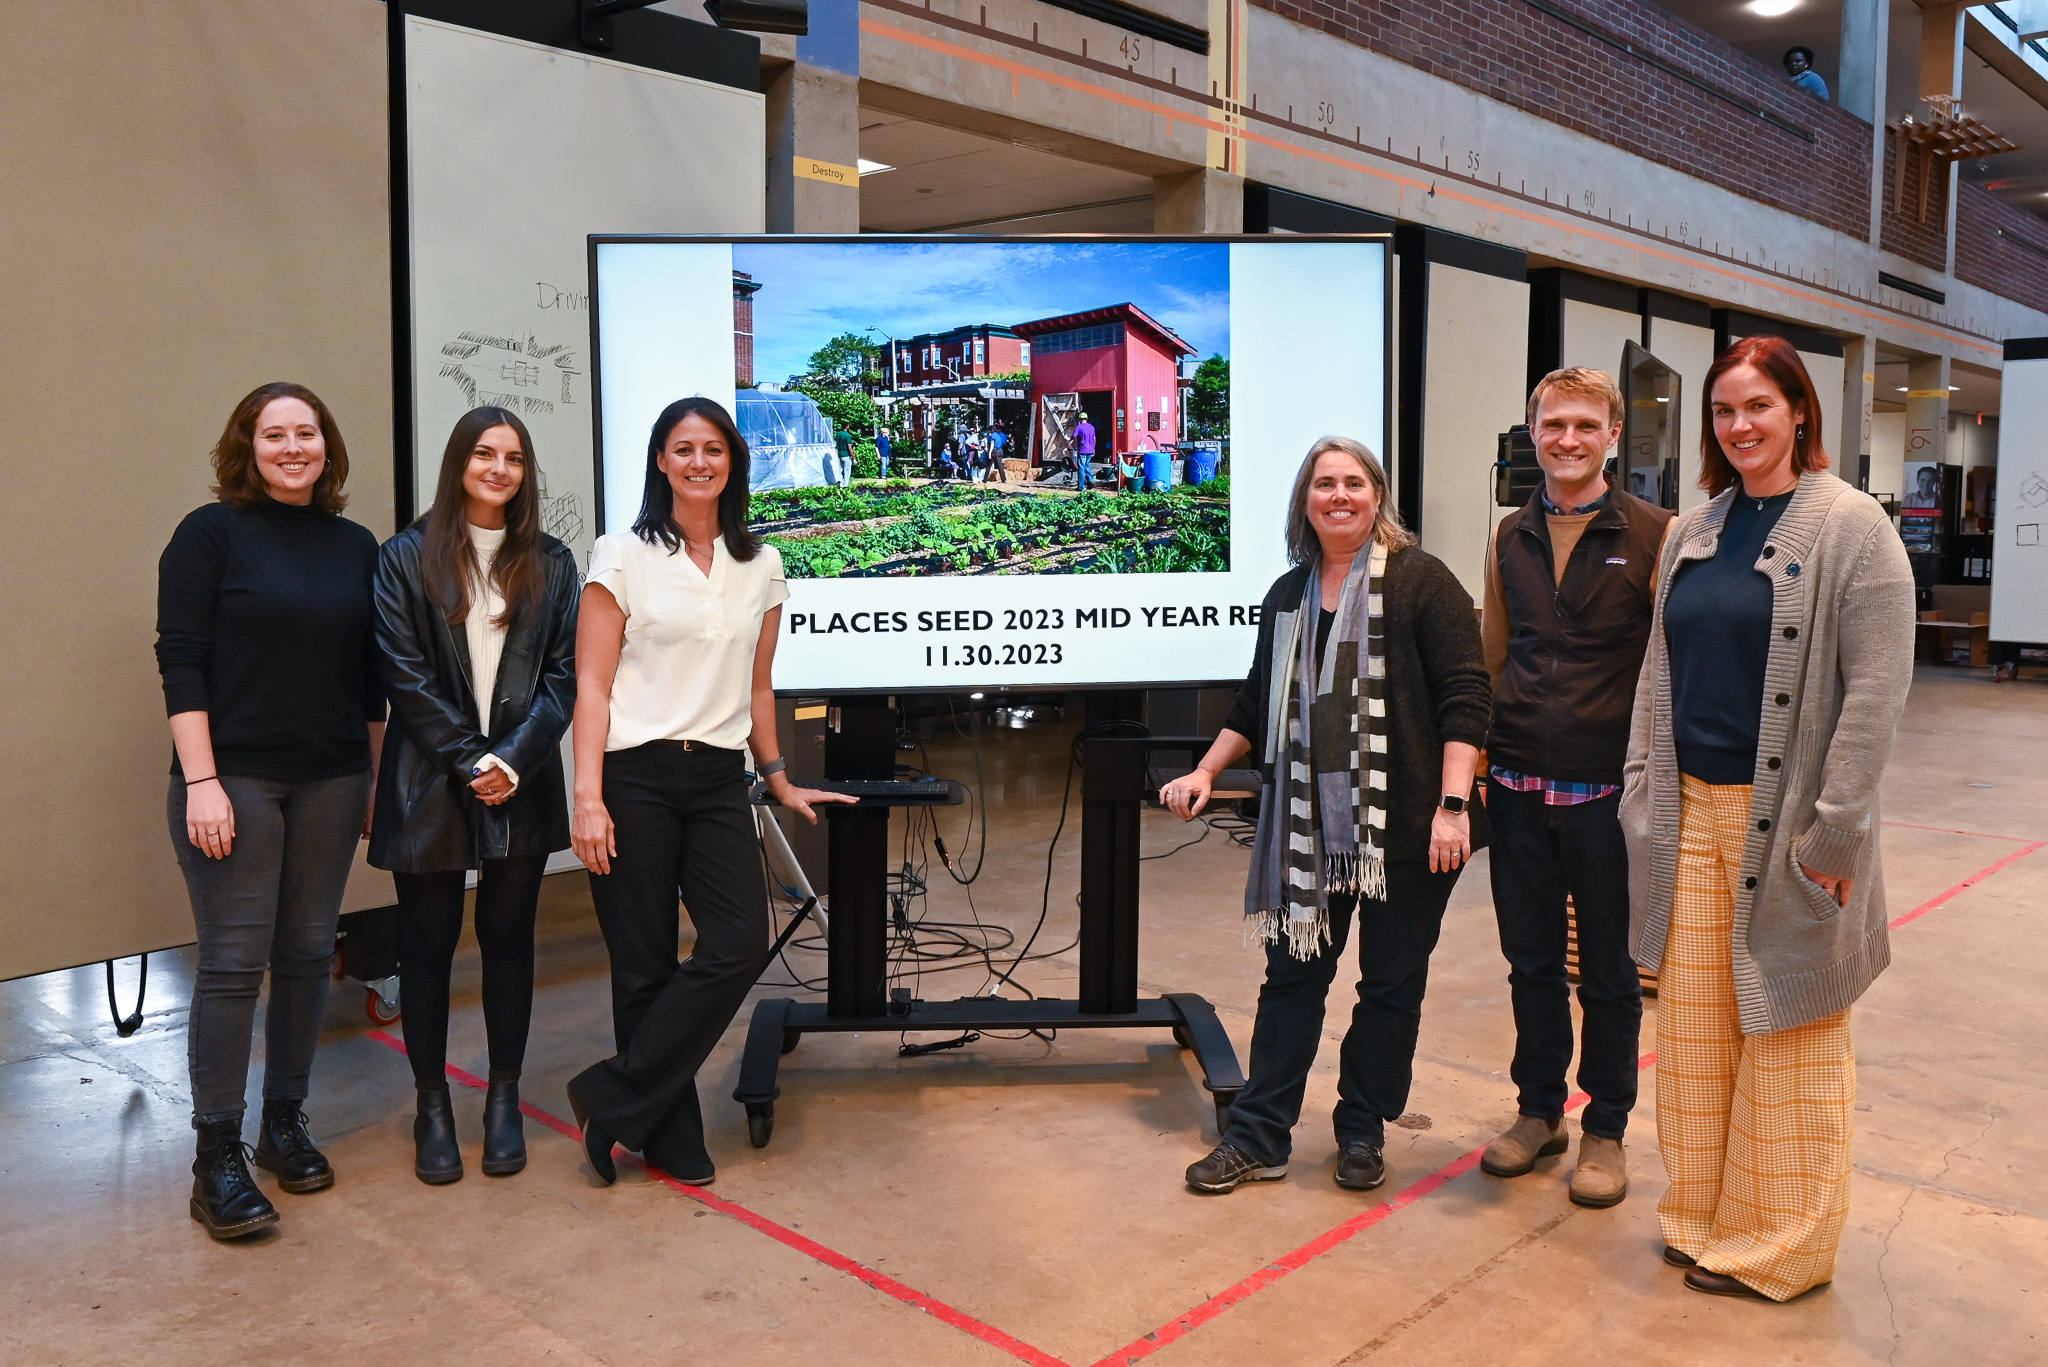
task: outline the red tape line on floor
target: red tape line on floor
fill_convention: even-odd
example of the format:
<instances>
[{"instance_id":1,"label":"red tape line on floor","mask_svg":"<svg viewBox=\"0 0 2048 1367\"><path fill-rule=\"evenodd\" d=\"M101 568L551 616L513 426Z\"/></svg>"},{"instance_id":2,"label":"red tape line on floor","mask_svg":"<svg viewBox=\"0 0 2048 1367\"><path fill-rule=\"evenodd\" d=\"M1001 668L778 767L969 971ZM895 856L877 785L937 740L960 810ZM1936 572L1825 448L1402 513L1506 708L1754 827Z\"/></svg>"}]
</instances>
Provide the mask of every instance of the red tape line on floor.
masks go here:
<instances>
[{"instance_id":1,"label":"red tape line on floor","mask_svg":"<svg viewBox=\"0 0 2048 1367\"><path fill-rule=\"evenodd\" d=\"M786 1246L1036 1367L1069 1367L1058 1358L749 1209L705 1189L685 1184L629 1155L625 1163L644 1171L650 1178L720 1214L728 1216ZM581 1145L582 1134L575 1125L522 1100L521 1113ZM486 1089L487 1080L448 1064L447 1076L467 1088ZM402 1041L382 1030L372 1030L367 1037L403 1055L407 1051Z\"/></svg>"},{"instance_id":2,"label":"red tape line on floor","mask_svg":"<svg viewBox=\"0 0 2048 1367\"><path fill-rule=\"evenodd\" d=\"M1972 831L1913 823L1887 820L1881 823L1885 826L1998 840L2024 844L2029 842L2030 837L2007 835Z\"/></svg>"},{"instance_id":3,"label":"red tape line on floor","mask_svg":"<svg viewBox=\"0 0 2048 1367\"><path fill-rule=\"evenodd\" d=\"M1935 897L1889 922L1890 928L1897 929L1945 905L1961 893L2047 845L2048 841L2036 840L2003 859L1972 875Z\"/></svg>"},{"instance_id":4,"label":"red tape line on floor","mask_svg":"<svg viewBox=\"0 0 2048 1367\"><path fill-rule=\"evenodd\" d=\"M1353 1217L1263 1267L1243 1281L1095 1362L1091 1367L1126 1367L1155 1353L1337 1247L1437 1191L1478 1165L1485 1148L1480 1146L1422 1178L1388 1200ZM625 1161L676 1192L732 1218L813 1259L1036 1367L1070 1367L1058 1358L723 1197L680 1182L630 1156ZM2037 839L1888 923L1894 930L1940 908L1971 887L2048 845ZM573 1124L522 1101L522 1113L580 1144L582 1134ZM449 1064L447 1074L465 1087L484 1089L487 1081ZM372 1030L368 1037L402 1054L404 1043L382 1030ZM1574 1113L1590 1100L1581 1091L1567 1099L1566 1114ZM1655 1066L1656 1054L1653 1050L1639 1058L1639 1071ZM1971 837L1981 833L1913 826ZM2014 841L2021 837L1984 836Z\"/></svg>"},{"instance_id":5,"label":"red tape line on floor","mask_svg":"<svg viewBox=\"0 0 2048 1367\"><path fill-rule=\"evenodd\" d=\"M1267 1265L1243 1281L1135 1341L1098 1360L1090 1367L1127 1367L1183 1337L1253 1295L1476 1167L1484 1151L1483 1145L1426 1176L1386 1202L1356 1216ZM1962 892L2042 848L2048 841L2036 841L1970 876L1958 884L1890 922L1891 928L1898 928L1944 906ZM1567 1100L1567 1115L1586 1104L1589 1098L1581 1091ZM1639 1071L1653 1067L1657 1056L1653 1050L1639 1059Z\"/></svg>"}]
</instances>

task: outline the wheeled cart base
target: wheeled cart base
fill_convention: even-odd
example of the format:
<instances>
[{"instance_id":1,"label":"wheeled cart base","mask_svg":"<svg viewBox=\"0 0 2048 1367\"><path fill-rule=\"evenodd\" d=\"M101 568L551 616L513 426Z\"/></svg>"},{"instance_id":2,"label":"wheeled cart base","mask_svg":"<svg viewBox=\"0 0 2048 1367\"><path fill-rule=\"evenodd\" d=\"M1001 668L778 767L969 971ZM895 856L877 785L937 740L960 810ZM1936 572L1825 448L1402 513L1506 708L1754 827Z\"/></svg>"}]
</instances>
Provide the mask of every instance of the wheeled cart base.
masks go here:
<instances>
[{"instance_id":1,"label":"wheeled cart base","mask_svg":"<svg viewBox=\"0 0 2048 1367\"><path fill-rule=\"evenodd\" d=\"M1208 737L1131 735L1129 722L1099 728L1094 713L1113 704L1135 716L1135 697L1119 694L1091 695L1091 727L1079 738L1082 784L1078 998L1018 1000L986 996L904 1004L888 1001L890 807L900 805L957 805L965 796L958 784L942 799L878 796L826 807L832 924L827 939L827 1001L762 1000L753 1015L734 1098L747 1109L751 1142L761 1148L771 1137L780 1059L808 1033L1146 1028L1169 1029L1178 1044L1195 1052L1216 1108L1219 1132L1227 1127L1229 1108L1246 1083L1233 1046L1209 1002L1192 993L1141 999L1138 990L1140 809L1151 793L1146 761L1153 748L1201 751L1210 744ZM842 778L881 779L893 775L896 734L894 707L885 698L858 695L833 699L826 755L827 775Z\"/></svg>"},{"instance_id":2,"label":"wheeled cart base","mask_svg":"<svg viewBox=\"0 0 2048 1367\"><path fill-rule=\"evenodd\" d=\"M833 1016L826 1003L777 998L759 1001L752 1018L734 1098L747 1110L750 1141L756 1148L766 1146L773 1132L780 1057L794 1049L805 1033L1132 1028L1170 1029L1177 1044L1194 1051L1214 1103L1219 1133L1227 1128L1230 1106L1245 1083L1233 1046L1209 1002L1197 994L1177 993L1139 1001L1132 1012L1089 1013L1074 999L1017 1000L977 997L938 1002L912 1001L906 1013L869 1016Z\"/></svg>"}]
</instances>

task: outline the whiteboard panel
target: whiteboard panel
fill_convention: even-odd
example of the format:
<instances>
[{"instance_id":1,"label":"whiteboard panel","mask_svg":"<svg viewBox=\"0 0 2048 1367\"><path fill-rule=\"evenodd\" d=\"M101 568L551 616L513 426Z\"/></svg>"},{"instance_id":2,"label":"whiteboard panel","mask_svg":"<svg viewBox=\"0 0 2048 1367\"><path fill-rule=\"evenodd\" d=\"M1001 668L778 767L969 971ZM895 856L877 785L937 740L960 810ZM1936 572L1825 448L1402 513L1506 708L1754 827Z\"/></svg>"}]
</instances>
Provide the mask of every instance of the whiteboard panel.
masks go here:
<instances>
[{"instance_id":1,"label":"whiteboard panel","mask_svg":"<svg viewBox=\"0 0 2048 1367\"><path fill-rule=\"evenodd\" d=\"M409 16L405 24L413 361L415 509L430 505L447 434L461 414L484 402L516 409L528 424L547 485L546 524L585 561L598 528L591 402L587 236L598 232L761 232L765 226L765 104L760 94Z\"/></svg>"}]
</instances>

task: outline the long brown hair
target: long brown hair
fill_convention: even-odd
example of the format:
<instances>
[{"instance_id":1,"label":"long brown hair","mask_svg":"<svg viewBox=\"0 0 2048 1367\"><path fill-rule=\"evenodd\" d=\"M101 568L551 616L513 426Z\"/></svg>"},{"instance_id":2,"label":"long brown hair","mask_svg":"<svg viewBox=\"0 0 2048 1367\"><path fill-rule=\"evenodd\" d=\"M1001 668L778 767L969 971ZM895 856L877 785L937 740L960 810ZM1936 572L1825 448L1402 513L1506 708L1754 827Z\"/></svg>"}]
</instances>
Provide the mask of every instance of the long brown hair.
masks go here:
<instances>
[{"instance_id":1,"label":"long brown hair","mask_svg":"<svg viewBox=\"0 0 2048 1367\"><path fill-rule=\"evenodd\" d=\"M1812 379L1792 342L1780 337L1761 335L1741 338L1727 347L1713 363L1703 382L1702 471L1698 484L1713 496L1738 483L1740 478L1716 437L1712 408L1714 388L1721 377L1739 366L1753 366L1776 386L1794 409L1804 412L1795 430L1792 467L1796 474L1829 468L1831 461L1823 446L1823 420Z\"/></svg>"},{"instance_id":2,"label":"long brown hair","mask_svg":"<svg viewBox=\"0 0 2048 1367\"><path fill-rule=\"evenodd\" d=\"M237 404L211 454L215 480L212 491L220 502L236 507L250 507L269 494L253 451L254 431L263 409L274 400L291 397L307 404L316 416L325 442L325 466L312 491L311 506L325 513L339 514L348 502L342 491L350 467L345 444L331 409L308 388L293 382L271 382L254 389Z\"/></svg>"},{"instance_id":3,"label":"long brown hair","mask_svg":"<svg viewBox=\"0 0 2048 1367\"><path fill-rule=\"evenodd\" d=\"M515 431L525 458L522 482L505 508L505 539L492 564L490 578L506 605L496 624L509 629L531 624L539 616L545 591L545 569L541 553L539 493L541 477L530 434L519 416L504 408L489 406L472 409L456 422L445 447L433 505L421 519L421 570L429 599L443 608L450 626L466 622L470 608L470 587L482 571L468 530L464 478L472 454L483 434L502 425Z\"/></svg>"}]
</instances>

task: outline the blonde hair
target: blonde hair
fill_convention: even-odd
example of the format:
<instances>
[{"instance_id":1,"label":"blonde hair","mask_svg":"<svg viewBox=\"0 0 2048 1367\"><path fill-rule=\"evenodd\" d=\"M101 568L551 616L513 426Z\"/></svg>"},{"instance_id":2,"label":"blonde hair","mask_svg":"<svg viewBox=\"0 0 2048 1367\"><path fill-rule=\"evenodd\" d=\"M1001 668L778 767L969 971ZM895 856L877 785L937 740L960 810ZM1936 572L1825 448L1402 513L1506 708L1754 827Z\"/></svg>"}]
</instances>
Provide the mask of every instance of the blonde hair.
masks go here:
<instances>
[{"instance_id":1,"label":"blonde hair","mask_svg":"<svg viewBox=\"0 0 2048 1367\"><path fill-rule=\"evenodd\" d=\"M1416 544L1416 537L1406 528L1391 501L1387 476L1377 456L1361 442L1340 435L1326 435L1315 440L1297 473L1287 515L1286 538L1290 563L1299 565L1316 559L1321 544L1308 519L1307 500L1319 456L1329 452L1341 452L1356 461L1377 495L1377 512L1371 538L1392 551Z\"/></svg>"},{"instance_id":2,"label":"blonde hair","mask_svg":"<svg viewBox=\"0 0 2048 1367\"><path fill-rule=\"evenodd\" d=\"M1590 399L1606 403L1610 427L1620 424L1626 415L1625 402L1614 378L1605 371L1586 367L1567 367L1550 372L1533 388L1528 403L1527 414L1530 427L1535 428L1542 401L1553 392L1564 396Z\"/></svg>"}]
</instances>

